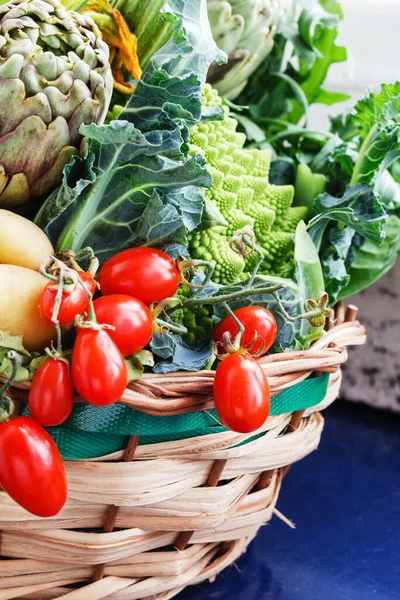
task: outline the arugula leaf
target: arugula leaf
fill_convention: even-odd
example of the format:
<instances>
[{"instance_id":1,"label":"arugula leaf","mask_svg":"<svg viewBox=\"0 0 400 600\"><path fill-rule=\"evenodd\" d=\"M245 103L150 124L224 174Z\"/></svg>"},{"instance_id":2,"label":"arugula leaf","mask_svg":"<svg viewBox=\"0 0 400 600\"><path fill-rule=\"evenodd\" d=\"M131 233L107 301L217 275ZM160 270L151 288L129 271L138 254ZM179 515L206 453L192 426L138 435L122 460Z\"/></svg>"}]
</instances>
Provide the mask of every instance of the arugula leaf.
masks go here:
<instances>
[{"instance_id":1,"label":"arugula leaf","mask_svg":"<svg viewBox=\"0 0 400 600\"><path fill-rule=\"evenodd\" d=\"M329 69L332 64L346 61L347 57L346 49L335 44L338 33L339 21L344 17L338 0L320 0L320 2L314 2L313 6L307 1L307 8L303 9L299 21L299 34L314 52L315 60L312 64L301 58L299 62L299 72L301 79L301 86L309 103L319 102L329 105L349 99L347 94L333 94L322 89L322 85L326 78ZM302 107L295 106L291 113L291 120L297 123L302 114Z\"/></svg>"},{"instance_id":2,"label":"arugula leaf","mask_svg":"<svg viewBox=\"0 0 400 600\"><path fill-rule=\"evenodd\" d=\"M285 19L280 25L273 50L268 58L251 77L248 84L238 100L239 104L249 106L248 113L257 126L262 129L267 140L277 131L285 130L292 123L297 123L304 117L307 122L308 107L315 102L329 105L349 99L349 95L327 91L322 88L330 67L334 63L345 61L347 57L346 48L335 45L340 21L343 17L339 2L335 0L295 0L293 11L287 10ZM255 142L263 142L259 133L247 125L246 129L252 130ZM281 142L278 149L287 155L287 148ZM242 118L242 123L247 117L245 113Z\"/></svg>"}]
</instances>

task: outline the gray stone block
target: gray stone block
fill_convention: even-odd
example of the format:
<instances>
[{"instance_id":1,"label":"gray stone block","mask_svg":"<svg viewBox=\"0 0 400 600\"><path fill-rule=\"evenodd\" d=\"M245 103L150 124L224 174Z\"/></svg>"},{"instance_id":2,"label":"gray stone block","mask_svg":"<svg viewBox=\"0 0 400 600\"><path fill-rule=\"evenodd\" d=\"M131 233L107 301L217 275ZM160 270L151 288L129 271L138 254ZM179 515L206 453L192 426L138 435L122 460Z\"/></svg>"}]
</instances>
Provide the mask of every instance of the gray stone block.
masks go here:
<instances>
[{"instance_id":1,"label":"gray stone block","mask_svg":"<svg viewBox=\"0 0 400 600\"><path fill-rule=\"evenodd\" d=\"M348 363L345 365L342 392L342 398L400 412L400 260L394 269L367 290L352 298L351 302L359 307L359 319L367 327L367 345L349 349L350 354Z\"/></svg>"}]
</instances>

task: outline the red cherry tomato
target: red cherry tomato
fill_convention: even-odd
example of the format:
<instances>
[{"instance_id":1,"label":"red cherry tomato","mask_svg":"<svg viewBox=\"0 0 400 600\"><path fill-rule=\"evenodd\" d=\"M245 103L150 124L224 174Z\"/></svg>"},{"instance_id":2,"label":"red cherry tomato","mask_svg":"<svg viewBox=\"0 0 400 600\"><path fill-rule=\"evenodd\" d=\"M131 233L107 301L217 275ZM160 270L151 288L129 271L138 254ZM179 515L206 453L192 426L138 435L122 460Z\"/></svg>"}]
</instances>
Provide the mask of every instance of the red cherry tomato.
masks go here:
<instances>
[{"instance_id":1,"label":"red cherry tomato","mask_svg":"<svg viewBox=\"0 0 400 600\"><path fill-rule=\"evenodd\" d=\"M79 283L73 292L63 292L58 317L59 325L64 325L73 321L76 315L80 314L86 310L88 306L88 297L82 286ZM53 323L52 318L57 291L52 287L56 284L50 282L43 291L39 299L39 311L42 319L51 325ZM92 276L83 271L78 273L82 281L87 287L90 292L94 294L96 287L96 283Z\"/></svg>"},{"instance_id":2,"label":"red cherry tomato","mask_svg":"<svg viewBox=\"0 0 400 600\"><path fill-rule=\"evenodd\" d=\"M63 463L57 447L51 437L38 423L27 417L18 417L4 423L0 427L0 484L15 502L31 513L40 517L50 517L56 515L64 506L67 496L67 483Z\"/></svg>"},{"instance_id":3,"label":"red cherry tomato","mask_svg":"<svg viewBox=\"0 0 400 600\"><path fill-rule=\"evenodd\" d=\"M101 289L103 295L118 294L125 294L141 300L145 305L149 305L153 302L159 302L174 295L180 282L180 274L173 260L166 254L159 250L146 247L127 249L119 253L107 261L102 268L99 275L99 281Z\"/></svg>"},{"instance_id":4,"label":"red cherry tomato","mask_svg":"<svg viewBox=\"0 0 400 600\"><path fill-rule=\"evenodd\" d=\"M256 332L259 337L252 347L247 351L252 355L258 354L264 342L262 354L266 353L275 341L277 332L277 323L272 313L263 307L255 306L250 306L237 309L234 313L243 325L245 329L241 339L241 346L244 347L251 343L254 338ZM213 330L212 337L215 342L223 342L223 333L229 332L233 341L238 332L238 327L231 315L228 315L218 323Z\"/></svg>"},{"instance_id":5,"label":"red cherry tomato","mask_svg":"<svg viewBox=\"0 0 400 600\"><path fill-rule=\"evenodd\" d=\"M69 373L69 365L63 360L49 358L38 370L35 375L30 388L28 402L29 410L32 418L43 426L56 426L62 423L67 419L71 412L73 407L73 396L74 392Z\"/></svg>"},{"instance_id":6,"label":"red cherry tomato","mask_svg":"<svg viewBox=\"0 0 400 600\"><path fill-rule=\"evenodd\" d=\"M108 324L114 326L116 330L106 330L109 335L124 356L129 356L144 348L151 340L153 329L153 321L149 309L141 301L126 295L114 295L104 296L95 300L93 304L97 320L101 324Z\"/></svg>"},{"instance_id":7,"label":"red cherry tomato","mask_svg":"<svg viewBox=\"0 0 400 600\"><path fill-rule=\"evenodd\" d=\"M217 368L214 381L214 399L215 407L222 422L227 428L240 433L249 433L261 427L268 417L270 406L270 391L268 382L260 366L252 357L242 354L232 354L223 360Z\"/></svg>"},{"instance_id":8,"label":"red cherry tomato","mask_svg":"<svg viewBox=\"0 0 400 600\"><path fill-rule=\"evenodd\" d=\"M82 329L78 334L75 344L72 357L71 376L74 387L80 396L89 403L98 406L110 405L120 399L124 392L128 382L128 373L122 354L105 330Z\"/></svg>"}]
</instances>

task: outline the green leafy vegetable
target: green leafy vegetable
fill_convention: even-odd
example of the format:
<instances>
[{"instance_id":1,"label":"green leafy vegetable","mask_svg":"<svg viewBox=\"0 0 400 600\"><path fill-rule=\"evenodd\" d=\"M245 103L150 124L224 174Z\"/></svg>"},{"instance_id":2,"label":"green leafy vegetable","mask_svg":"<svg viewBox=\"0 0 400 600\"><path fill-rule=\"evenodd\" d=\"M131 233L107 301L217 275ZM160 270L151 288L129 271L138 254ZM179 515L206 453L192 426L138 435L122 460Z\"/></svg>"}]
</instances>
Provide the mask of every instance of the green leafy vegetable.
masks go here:
<instances>
[{"instance_id":1,"label":"green leafy vegetable","mask_svg":"<svg viewBox=\"0 0 400 600\"><path fill-rule=\"evenodd\" d=\"M6 353L11 350L13 350L20 354L24 355L29 356L29 354L25 349L23 345L23 336L13 336L8 332L0 331L0 350L5 349Z\"/></svg>"},{"instance_id":2,"label":"green leafy vegetable","mask_svg":"<svg viewBox=\"0 0 400 600\"><path fill-rule=\"evenodd\" d=\"M249 126L245 119L249 117L264 133L264 139L270 141L277 133L289 130L290 126L299 122L304 116L306 123L309 106L314 103L331 104L349 99L346 94L327 91L322 86L332 64L345 61L347 56L346 49L336 45L339 24L343 16L339 2L335 0L313 0L305 2L297 0L293 3L293 10L286 10L286 15L279 28L274 49L268 58L257 70L240 96L238 102L249 107L248 114L244 113L241 120L247 134L258 143L262 142L260 134L254 135L254 125ZM273 145L279 154L288 154L288 148L283 144L284 137Z\"/></svg>"},{"instance_id":3,"label":"green leafy vegetable","mask_svg":"<svg viewBox=\"0 0 400 600\"><path fill-rule=\"evenodd\" d=\"M366 184L349 185L340 199L327 194L320 195L314 202L314 211L318 214L310 222L310 234L316 246L320 252L326 284L326 289L332 303L339 297L342 289L349 284L350 278L348 268L354 258L353 242L365 238L378 247L382 242L385 236L385 225L387 214L372 187ZM355 237L356 232L360 235Z\"/></svg>"},{"instance_id":4,"label":"green leafy vegetable","mask_svg":"<svg viewBox=\"0 0 400 600\"><path fill-rule=\"evenodd\" d=\"M376 175L385 171L400 155L400 82L392 84L383 84L379 94L370 91L356 106L351 120L358 128L361 142L361 146L351 179L351 184L362 183L369 183Z\"/></svg>"},{"instance_id":5,"label":"green leafy vegetable","mask_svg":"<svg viewBox=\"0 0 400 600\"><path fill-rule=\"evenodd\" d=\"M63 185L58 192L50 197L38 214L36 221L49 235L58 249L69 248L76 251L89 244L102 262L117 251L129 246L147 244L163 246L173 243L184 244L186 234L200 224L204 205L203 188L211 184L211 178L205 168L205 160L199 155L189 156L187 143L190 127L202 118L201 99L201 86L211 61L224 59L212 39L205 8L205 0L182 2L174 0L168 3L168 12L164 15L174 27L174 35L150 60L133 96L119 119L106 126L81 128L87 140L87 156L85 160L77 159L66 169ZM217 118L219 109L204 118Z\"/></svg>"},{"instance_id":6,"label":"green leafy vegetable","mask_svg":"<svg viewBox=\"0 0 400 600\"><path fill-rule=\"evenodd\" d=\"M310 222L313 240L319 249L324 230L330 220L349 226L362 235L368 238L379 242L383 240L384 236L384 226L387 216L383 207L371 187L365 184L359 184L357 185L349 185L341 198L334 197L329 194L323 194L317 197L313 206L314 213L318 214Z\"/></svg>"},{"instance_id":7,"label":"green leafy vegetable","mask_svg":"<svg viewBox=\"0 0 400 600\"><path fill-rule=\"evenodd\" d=\"M327 180L325 175L318 173L313 173L307 164L300 163L297 168L296 172L294 205L299 206L306 206L310 215L313 211L313 205L314 199L325 191Z\"/></svg>"},{"instance_id":8,"label":"green leafy vegetable","mask_svg":"<svg viewBox=\"0 0 400 600\"><path fill-rule=\"evenodd\" d=\"M168 373L179 370L192 371L197 371L202 369L206 364L212 355L212 351L213 345L212 340L208 339L192 343L190 346L184 343L179 336L172 334L168 334L168 338L172 338L172 354L169 360L157 363L154 368L154 372L159 373Z\"/></svg>"},{"instance_id":9,"label":"green leafy vegetable","mask_svg":"<svg viewBox=\"0 0 400 600\"><path fill-rule=\"evenodd\" d=\"M154 359L153 355L150 351L146 350L142 350L125 359L126 364L128 372L128 382L130 383L141 378L145 370L145 366L152 367L154 366Z\"/></svg>"},{"instance_id":10,"label":"green leafy vegetable","mask_svg":"<svg viewBox=\"0 0 400 600\"><path fill-rule=\"evenodd\" d=\"M38 356L37 353L32 355L24 348L22 336L13 336L8 332L0 331L0 375L7 379L12 374L12 364L7 355L10 350L14 351L23 356L23 363L18 369L16 377L16 382L26 381L32 379L37 369L48 359L48 355L42 356Z\"/></svg>"},{"instance_id":11,"label":"green leafy vegetable","mask_svg":"<svg viewBox=\"0 0 400 600\"><path fill-rule=\"evenodd\" d=\"M296 278L299 288L299 294L302 307L305 307L306 302L310 299L316 301L325 290L324 277L317 249L308 233L304 222L300 222L297 227L295 238L295 252L294 257L296 265ZM302 319L298 339L302 347L308 347L311 341L319 338L323 330L323 327L316 327L306 319Z\"/></svg>"},{"instance_id":12,"label":"green leafy vegetable","mask_svg":"<svg viewBox=\"0 0 400 600\"><path fill-rule=\"evenodd\" d=\"M394 265L400 252L400 218L395 215L390 215L385 225L385 238L382 244L378 245L372 241L367 239L363 242L361 246L355 249L354 256L348 271L348 284L342 288L338 295L338 299L344 299L355 294L363 290L371 285L391 269Z\"/></svg>"}]
</instances>

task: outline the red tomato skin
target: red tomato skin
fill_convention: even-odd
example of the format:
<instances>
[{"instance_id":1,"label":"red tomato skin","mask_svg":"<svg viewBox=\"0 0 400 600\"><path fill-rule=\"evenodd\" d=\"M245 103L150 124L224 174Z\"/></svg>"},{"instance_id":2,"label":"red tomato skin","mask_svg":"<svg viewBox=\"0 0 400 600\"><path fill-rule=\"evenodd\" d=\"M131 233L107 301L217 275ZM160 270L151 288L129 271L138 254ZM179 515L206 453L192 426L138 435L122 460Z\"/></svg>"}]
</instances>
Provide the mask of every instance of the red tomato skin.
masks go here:
<instances>
[{"instance_id":1,"label":"red tomato skin","mask_svg":"<svg viewBox=\"0 0 400 600\"><path fill-rule=\"evenodd\" d=\"M127 386L128 380L127 368L121 353L106 331L100 330L82 329L78 334L72 355L71 378L74 386L79 395L89 403L98 406L104 406L114 403L121 398Z\"/></svg>"},{"instance_id":2,"label":"red tomato skin","mask_svg":"<svg viewBox=\"0 0 400 600\"><path fill-rule=\"evenodd\" d=\"M61 303L58 315L58 320L60 325L64 325L72 322L76 315L80 314L86 310L89 303L87 295L82 286L78 284L75 290L71 293L63 292ZM39 299L39 312L42 319L49 324L53 324L52 317L57 290L51 287L55 284L51 281L43 291ZM95 281L91 275L83 271L78 273L83 282L88 288L93 295L97 287Z\"/></svg>"},{"instance_id":3,"label":"red tomato skin","mask_svg":"<svg viewBox=\"0 0 400 600\"><path fill-rule=\"evenodd\" d=\"M115 330L106 330L109 335L124 356L130 356L142 349L150 342L153 331L153 321L149 309L143 302L132 297L120 294L104 296L95 300L93 304L97 319L100 324L108 324L114 326Z\"/></svg>"},{"instance_id":4,"label":"red tomato skin","mask_svg":"<svg viewBox=\"0 0 400 600\"><path fill-rule=\"evenodd\" d=\"M60 425L68 418L72 411L74 390L69 375L69 366L66 361L50 358L37 371L33 379L29 393L28 404L30 413L33 419L45 427Z\"/></svg>"},{"instance_id":5,"label":"red tomato skin","mask_svg":"<svg viewBox=\"0 0 400 600\"><path fill-rule=\"evenodd\" d=\"M144 247L127 249L117 254L106 262L101 269L99 276L100 287L103 295L120 294L125 294L139 299L147 306L154 302L159 302L174 295L179 285L180 279L180 274L173 260L165 253L156 249Z\"/></svg>"},{"instance_id":6,"label":"red tomato skin","mask_svg":"<svg viewBox=\"0 0 400 600\"><path fill-rule=\"evenodd\" d=\"M271 347L276 339L277 331L277 324L275 318L272 313L263 307L255 306L249 306L236 309L234 313L244 326L245 330L241 339L241 346L244 347L251 343L256 332L260 338L255 342L254 346L249 349L248 353L254 356L261 350L263 341L264 341L264 347L261 355L265 354ZM225 332L229 332L233 341L238 332L238 327L231 315L228 315L217 324L213 330L212 335L214 342L218 342L222 343L222 337Z\"/></svg>"},{"instance_id":7,"label":"red tomato skin","mask_svg":"<svg viewBox=\"0 0 400 600\"><path fill-rule=\"evenodd\" d=\"M214 399L215 407L222 422L228 429L240 433L248 433L259 429L264 423L269 415L270 405L270 391L268 381L258 363L250 356L242 354L232 354L223 360L217 368L214 381Z\"/></svg>"},{"instance_id":8,"label":"red tomato skin","mask_svg":"<svg viewBox=\"0 0 400 600\"><path fill-rule=\"evenodd\" d=\"M0 425L0 484L12 499L30 513L40 517L49 517L57 515L63 507L67 497L67 482L63 463L57 447L51 437L38 423L27 417L17 417Z\"/></svg>"}]
</instances>

